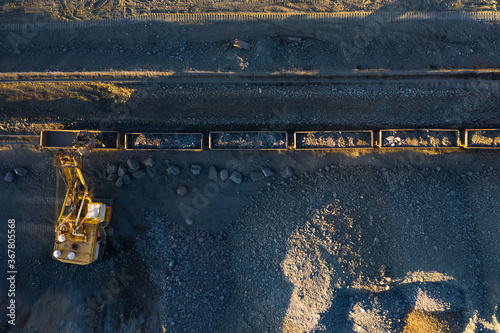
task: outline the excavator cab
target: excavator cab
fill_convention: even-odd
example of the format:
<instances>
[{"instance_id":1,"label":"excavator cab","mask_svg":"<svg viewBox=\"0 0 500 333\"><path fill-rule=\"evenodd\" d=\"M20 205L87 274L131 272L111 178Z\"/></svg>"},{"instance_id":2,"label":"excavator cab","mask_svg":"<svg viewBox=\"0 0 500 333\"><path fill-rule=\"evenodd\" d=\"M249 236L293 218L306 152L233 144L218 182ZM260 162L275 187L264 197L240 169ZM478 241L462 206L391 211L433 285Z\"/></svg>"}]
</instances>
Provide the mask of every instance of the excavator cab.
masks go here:
<instances>
[{"instance_id":1,"label":"excavator cab","mask_svg":"<svg viewBox=\"0 0 500 333\"><path fill-rule=\"evenodd\" d=\"M59 172L58 177L62 176L66 186L66 194L59 214L55 224L55 241L53 254L53 258L62 262L81 265L86 265L91 263L97 259L102 251L105 243L106 235L105 229L108 225L111 217L112 207L102 202L93 202L93 190L86 181L81 170L81 158L72 154L67 155L61 152L56 155L55 163Z\"/></svg>"}]
</instances>

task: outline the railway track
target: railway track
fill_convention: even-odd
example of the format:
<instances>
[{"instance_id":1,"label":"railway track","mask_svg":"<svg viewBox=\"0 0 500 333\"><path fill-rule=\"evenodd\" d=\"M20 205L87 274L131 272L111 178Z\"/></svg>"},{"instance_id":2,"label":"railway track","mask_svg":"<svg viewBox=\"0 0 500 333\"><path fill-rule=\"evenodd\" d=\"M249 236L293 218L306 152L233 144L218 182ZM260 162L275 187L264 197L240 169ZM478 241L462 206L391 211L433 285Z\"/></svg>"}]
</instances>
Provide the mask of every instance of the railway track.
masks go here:
<instances>
[{"instance_id":1,"label":"railway track","mask_svg":"<svg viewBox=\"0 0 500 333\"><path fill-rule=\"evenodd\" d=\"M0 135L0 146L37 146L39 145L40 137L39 135L17 135L11 134L13 135Z\"/></svg>"}]
</instances>

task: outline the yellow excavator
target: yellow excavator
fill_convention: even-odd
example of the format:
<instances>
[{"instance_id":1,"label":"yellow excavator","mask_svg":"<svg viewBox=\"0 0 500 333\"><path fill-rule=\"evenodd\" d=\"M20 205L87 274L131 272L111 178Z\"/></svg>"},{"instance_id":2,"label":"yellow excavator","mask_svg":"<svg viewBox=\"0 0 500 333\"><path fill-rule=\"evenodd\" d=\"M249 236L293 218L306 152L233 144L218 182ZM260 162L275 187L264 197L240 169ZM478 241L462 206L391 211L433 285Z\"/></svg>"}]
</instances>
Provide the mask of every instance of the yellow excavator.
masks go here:
<instances>
[{"instance_id":1,"label":"yellow excavator","mask_svg":"<svg viewBox=\"0 0 500 333\"><path fill-rule=\"evenodd\" d=\"M58 185L60 174L63 178L67 189L61 210L55 224L55 241L53 254L53 258L61 262L82 265L86 265L91 263L97 259L103 251L106 239L106 234L105 229L109 224L112 210L111 206L101 202L93 202L93 190L83 177L82 168L81 156L60 152L56 155L55 162L58 172Z\"/></svg>"}]
</instances>

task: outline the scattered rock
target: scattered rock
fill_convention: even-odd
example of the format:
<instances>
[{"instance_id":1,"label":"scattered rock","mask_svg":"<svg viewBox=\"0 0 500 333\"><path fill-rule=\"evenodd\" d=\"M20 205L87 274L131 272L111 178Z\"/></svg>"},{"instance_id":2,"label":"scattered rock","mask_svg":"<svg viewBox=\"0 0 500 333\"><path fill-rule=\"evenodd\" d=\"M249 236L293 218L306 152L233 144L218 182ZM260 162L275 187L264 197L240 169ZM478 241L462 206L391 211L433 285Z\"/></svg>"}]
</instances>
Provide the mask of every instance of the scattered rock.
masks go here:
<instances>
[{"instance_id":1,"label":"scattered rock","mask_svg":"<svg viewBox=\"0 0 500 333\"><path fill-rule=\"evenodd\" d=\"M109 174L116 174L118 170L118 166L115 164L111 164L107 166L107 168L106 172Z\"/></svg>"},{"instance_id":2,"label":"scattered rock","mask_svg":"<svg viewBox=\"0 0 500 333\"><path fill-rule=\"evenodd\" d=\"M264 179L265 177L264 173L260 171L255 171L250 174L250 176L253 182L259 181Z\"/></svg>"},{"instance_id":3,"label":"scattered rock","mask_svg":"<svg viewBox=\"0 0 500 333\"><path fill-rule=\"evenodd\" d=\"M375 333L392 332L402 332L402 324L398 319L404 317L405 305L403 298L397 293L390 292L388 293L360 295L350 301L351 305L348 313L349 321L352 326L351 329L355 332L371 332Z\"/></svg>"},{"instance_id":4,"label":"scattered rock","mask_svg":"<svg viewBox=\"0 0 500 333\"><path fill-rule=\"evenodd\" d=\"M155 160L151 157L150 157L144 161L143 164L148 167L153 167L155 164Z\"/></svg>"},{"instance_id":5,"label":"scattered rock","mask_svg":"<svg viewBox=\"0 0 500 333\"><path fill-rule=\"evenodd\" d=\"M123 178L118 178L116 181L115 185L118 187L119 187L123 186L124 182L123 183Z\"/></svg>"},{"instance_id":6,"label":"scattered rock","mask_svg":"<svg viewBox=\"0 0 500 333\"><path fill-rule=\"evenodd\" d=\"M180 168L174 165L172 165L167 168L167 171L169 174L176 175L180 174L181 171Z\"/></svg>"},{"instance_id":7,"label":"scattered rock","mask_svg":"<svg viewBox=\"0 0 500 333\"><path fill-rule=\"evenodd\" d=\"M293 176L293 172L291 168L290 167L286 167L281 173L281 176L284 178L288 178Z\"/></svg>"},{"instance_id":8,"label":"scattered rock","mask_svg":"<svg viewBox=\"0 0 500 333\"><path fill-rule=\"evenodd\" d=\"M193 224L193 221L190 219L186 219L186 224L191 225Z\"/></svg>"},{"instance_id":9,"label":"scattered rock","mask_svg":"<svg viewBox=\"0 0 500 333\"><path fill-rule=\"evenodd\" d=\"M144 170L141 170L137 171L133 173L133 177L137 179L141 179L145 177L146 175L146 171Z\"/></svg>"},{"instance_id":10,"label":"scattered rock","mask_svg":"<svg viewBox=\"0 0 500 333\"><path fill-rule=\"evenodd\" d=\"M209 168L209 172L208 177L210 180L216 180L217 178L217 170L214 166L210 166Z\"/></svg>"},{"instance_id":11,"label":"scattered rock","mask_svg":"<svg viewBox=\"0 0 500 333\"><path fill-rule=\"evenodd\" d=\"M119 177L118 176L115 172L114 174L110 174L107 176L107 180L114 182L116 182Z\"/></svg>"},{"instance_id":12,"label":"scattered rock","mask_svg":"<svg viewBox=\"0 0 500 333\"><path fill-rule=\"evenodd\" d=\"M8 171L4 179L4 180L8 182L12 182L14 180L14 176L13 172L9 171L9 173Z\"/></svg>"},{"instance_id":13,"label":"scattered rock","mask_svg":"<svg viewBox=\"0 0 500 333\"><path fill-rule=\"evenodd\" d=\"M118 168L118 172L117 173L118 177L123 177L127 172L127 170L125 166L121 164L120 164Z\"/></svg>"},{"instance_id":14,"label":"scattered rock","mask_svg":"<svg viewBox=\"0 0 500 333\"><path fill-rule=\"evenodd\" d=\"M274 172L269 168L264 168L262 169L262 173L263 173L265 177L269 177L274 175Z\"/></svg>"},{"instance_id":15,"label":"scattered rock","mask_svg":"<svg viewBox=\"0 0 500 333\"><path fill-rule=\"evenodd\" d=\"M128 161L127 159L127 164L130 170L133 171L138 171L140 168L140 164L134 159L129 159Z\"/></svg>"},{"instance_id":16,"label":"scattered rock","mask_svg":"<svg viewBox=\"0 0 500 333\"><path fill-rule=\"evenodd\" d=\"M20 167L15 169L14 170L15 174L22 177L23 176L25 176L28 172L28 170L24 168Z\"/></svg>"},{"instance_id":17,"label":"scattered rock","mask_svg":"<svg viewBox=\"0 0 500 333\"><path fill-rule=\"evenodd\" d=\"M406 298L408 303L412 307L418 310L433 312L458 312L463 310L465 303L463 293L460 289L448 284L440 282L428 282L426 283L417 283L407 284L402 287L402 293Z\"/></svg>"},{"instance_id":18,"label":"scattered rock","mask_svg":"<svg viewBox=\"0 0 500 333\"><path fill-rule=\"evenodd\" d=\"M243 178L241 173L237 171L235 171L231 174L230 179L230 180L237 184L239 184L241 183Z\"/></svg>"},{"instance_id":19,"label":"scattered rock","mask_svg":"<svg viewBox=\"0 0 500 333\"><path fill-rule=\"evenodd\" d=\"M148 177L152 178L156 176L156 170L154 168L150 167L149 166L146 170L146 173Z\"/></svg>"},{"instance_id":20,"label":"scattered rock","mask_svg":"<svg viewBox=\"0 0 500 333\"><path fill-rule=\"evenodd\" d=\"M131 184L132 180L131 182L131 178L129 174L125 174L122 178L123 179L123 183L124 185L128 185Z\"/></svg>"},{"instance_id":21,"label":"scattered rock","mask_svg":"<svg viewBox=\"0 0 500 333\"><path fill-rule=\"evenodd\" d=\"M186 186L182 185L178 187L176 191L179 196L185 196L187 194L188 190Z\"/></svg>"},{"instance_id":22,"label":"scattered rock","mask_svg":"<svg viewBox=\"0 0 500 333\"><path fill-rule=\"evenodd\" d=\"M219 174L220 178L222 181L226 181L228 179L229 175L229 173L227 169L222 169L224 170L221 170Z\"/></svg>"},{"instance_id":23,"label":"scattered rock","mask_svg":"<svg viewBox=\"0 0 500 333\"><path fill-rule=\"evenodd\" d=\"M190 169L192 173L192 174L197 175L199 175L202 169L202 167L200 165L194 164L192 165L191 165Z\"/></svg>"}]
</instances>

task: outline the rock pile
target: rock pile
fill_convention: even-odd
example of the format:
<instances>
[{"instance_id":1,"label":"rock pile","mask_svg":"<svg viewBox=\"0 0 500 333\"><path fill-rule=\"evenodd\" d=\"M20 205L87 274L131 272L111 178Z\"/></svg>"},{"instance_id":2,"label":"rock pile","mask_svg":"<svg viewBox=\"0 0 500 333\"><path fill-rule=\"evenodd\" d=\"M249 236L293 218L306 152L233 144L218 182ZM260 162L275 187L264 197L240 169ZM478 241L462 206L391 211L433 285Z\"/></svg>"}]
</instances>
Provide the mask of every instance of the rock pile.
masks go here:
<instances>
[{"instance_id":1,"label":"rock pile","mask_svg":"<svg viewBox=\"0 0 500 333\"><path fill-rule=\"evenodd\" d=\"M137 180L147 177L153 177L157 174L154 168L155 162L153 158L149 157L148 159L144 160L142 164L147 168L140 167L141 165L137 160L133 159L129 159L126 161L126 165L122 163L118 164L114 163L108 165L106 169L106 175L107 180L115 183L116 187L121 187L125 185L130 185L132 182L132 177Z\"/></svg>"}]
</instances>

